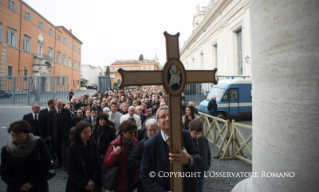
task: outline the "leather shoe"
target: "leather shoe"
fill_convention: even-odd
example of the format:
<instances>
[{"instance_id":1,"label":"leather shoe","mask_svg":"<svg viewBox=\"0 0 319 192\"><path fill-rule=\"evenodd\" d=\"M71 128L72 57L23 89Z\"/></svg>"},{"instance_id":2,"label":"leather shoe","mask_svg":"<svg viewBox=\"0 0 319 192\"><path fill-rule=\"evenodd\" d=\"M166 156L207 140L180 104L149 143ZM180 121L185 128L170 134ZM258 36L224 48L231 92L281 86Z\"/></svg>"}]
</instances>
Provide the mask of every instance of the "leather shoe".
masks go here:
<instances>
[{"instance_id":1,"label":"leather shoe","mask_svg":"<svg viewBox=\"0 0 319 192\"><path fill-rule=\"evenodd\" d=\"M66 171L66 167L63 166L62 168L64 172L65 171L66 173L67 169Z\"/></svg>"}]
</instances>

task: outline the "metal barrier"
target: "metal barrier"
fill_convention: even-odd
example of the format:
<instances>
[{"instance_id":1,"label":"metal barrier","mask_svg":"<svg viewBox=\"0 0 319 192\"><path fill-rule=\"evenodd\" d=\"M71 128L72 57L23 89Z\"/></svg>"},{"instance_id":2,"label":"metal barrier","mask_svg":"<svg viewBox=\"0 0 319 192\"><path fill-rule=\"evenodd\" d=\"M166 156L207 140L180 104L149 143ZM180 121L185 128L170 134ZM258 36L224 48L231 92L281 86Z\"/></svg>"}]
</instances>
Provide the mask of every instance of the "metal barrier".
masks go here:
<instances>
[{"instance_id":1,"label":"metal barrier","mask_svg":"<svg viewBox=\"0 0 319 192\"><path fill-rule=\"evenodd\" d=\"M40 104L47 104L48 99L61 99L63 102L69 99L68 80L68 76L0 76L0 104L27 104L29 105L37 103Z\"/></svg>"},{"instance_id":2,"label":"metal barrier","mask_svg":"<svg viewBox=\"0 0 319 192\"><path fill-rule=\"evenodd\" d=\"M200 113L200 117L203 122L203 134L208 140L211 143L218 147L218 152L214 158L218 158L222 160L239 159L249 164L252 164L252 160L248 159L243 153L249 153L250 157L252 157L252 152L251 147L249 143L252 139L252 134L246 139L243 135L239 128L251 129L252 131L252 126L247 125L234 122L236 121L232 119L232 129L230 132L230 120L224 120L213 116L207 115L209 114ZM239 135L240 140L239 140L237 135ZM224 124L222 126L219 124Z\"/></svg>"},{"instance_id":3,"label":"metal barrier","mask_svg":"<svg viewBox=\"0 0 319 192\"><path fill-rule=\"evenodd\" d=\"M185 88L183 93L185 97L185 101L187 105L189 101L193 101L197 107L198 105L199 107L200 102L206 99L207 96L211 89L214 84L212 83L200 83L196 84L186 84ZM217 81L221 80L232 79L247 79L251 77L252 76L215 76L215 77Z\"/></svg>"}]
</instances>

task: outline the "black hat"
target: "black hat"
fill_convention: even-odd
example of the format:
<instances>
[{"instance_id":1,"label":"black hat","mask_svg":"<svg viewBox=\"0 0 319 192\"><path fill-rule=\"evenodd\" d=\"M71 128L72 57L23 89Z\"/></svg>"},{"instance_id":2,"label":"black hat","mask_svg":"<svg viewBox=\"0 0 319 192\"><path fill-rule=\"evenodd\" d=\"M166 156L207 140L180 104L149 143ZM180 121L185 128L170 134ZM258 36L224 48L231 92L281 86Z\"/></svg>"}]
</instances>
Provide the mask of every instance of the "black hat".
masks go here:
<instances>
[{"instance_id":1,"label":"black hat","mask_svg":"<svg viewBox=\"0 0 319 192\"><path fill-rule=\"evenodd\" d=\"M86 103L82 103L81 106L88 106L88 104Z\"/></svg>"}]
</instances>

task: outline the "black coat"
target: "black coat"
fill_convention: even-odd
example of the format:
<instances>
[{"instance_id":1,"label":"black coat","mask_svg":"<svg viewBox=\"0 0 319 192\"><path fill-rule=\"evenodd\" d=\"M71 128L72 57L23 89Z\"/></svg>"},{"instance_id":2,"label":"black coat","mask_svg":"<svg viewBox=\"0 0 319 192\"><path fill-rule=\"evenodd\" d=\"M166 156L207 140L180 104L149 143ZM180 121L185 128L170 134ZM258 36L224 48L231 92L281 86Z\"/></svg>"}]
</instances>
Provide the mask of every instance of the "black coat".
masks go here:
<instances>
[{"instance_id":1,"label":"black coat","mask_svg":"<svg viewBox=\"0 0 319 192\"><path fill-rule=\"evenodd\" d=\"M88 179L94 181L96 186L99 182L100 170L100 164L96 145L96 141L92 140L89 140L86 147L81 141L72 143L67 149L66 160L66 165L68 177L66 187L66 192L84 192L88 191L85 188L88 183ZM82 157L85 164L86 171L88 176L87 179L83 168L81 158L80 153Z\"/></svg>"},{"instance_id":2,"label":"black coat","mask_svg":"<svg viewBox=\"0 0 319 192\"><path fill-rule=\"evenodd\" d=\"M94 127L93 132L93 140L94 138L97 142L97 148L101 157L101 155L104 157L107 151L109 145L116 137L116 131L114 127L111 124L106 126L101 127L97 125L97 126Z\"/></svg>"},{"instance_id":3,"label":"black coat","mask_svg":"<svg viewBox=\"0 0 319 192\"><path fill-rule=\"evenodd\" d=\"M208 104L207 108L209 112L209 115L214 116L218 115L217 114L217 105L215 100L211 99L209 103Z\"/></svg>"},{"instance_id":4,"label":"black coat","mask_svg":"<svg viewBox=\"0 0 319 192\"><path fill-rule=\"evenodd\" d=\"M28 182L34 186L32 191L41 192L48 191L48 182L44 179L49 169L50 165L51 158L50 157L50 153L43 139L39 138L36 142L36 146L32 152L28 156L21 158L12 156L7 150L6 146L3 147L1 153L1 171L0 169L1 178L8 186L8 191L18 191L24 183ZM38 155L40 152L40 161Z\"/></svg>"},{"instance_id":5,"label":"black coat","mask_svg":"<svg viewBox=\"0 0 319 192\"><path fill-rule=\"evenodd\" d=\"M199 153L203 159L203 162L200 170L201 172L201 177L204 177L204 171L208 171L211 165L211 153L209 144L207 138L203 136L200 136L198 140L194 139L193 140L193 141L199 152Z\"/></svg>"},{"instance_id":6,"label":"black coat","mask_svg":"<svg viewBox=\"0 0 319 192\"><path fill-rule=\"evenodd\" d=\"M78 116L74 116L73 118L72 116L72 125L71 126L73 127L78 123L81 121L82 121L82 116L80 119Z\"/></svg>"},{"instance_id":7,"label":"black coat","mask_svg":"<svg viewBox=\"0 0 319 192\"><path fill-rule=\"evenodd\" d=\"M43 138L46 138L48 136L47 133L48 132L47 127L47 119L46 115L42 113L38 113L37 116L37 121L34 120L33 115L34 114L30 113L23 116L23 120L27 121L31 126L31 133L33 133L33 135L39 136Z\"/></svg>"},{"instance_id":8,"label":"black coat","mask_svg":"<svg viewBox=\"0 0 319 192\"><path fill-rule=\"evenodd\" d=\"M145 138L140 141L139 142L135 149L131 152L127 160L127 164L132 168L140 169L141 162L142 160L143 152L144 142L148 140L148 139L147 135ZM147 192L147 191L141 180L139 178L138 185L138 192Z\"/></svg>"},{"instance_id":9,"label":"black coat","mask_svg":"<svg viewBox=\"0 0 319 192\"><path fill-rule=\"evenodd\" d=\"M166 172L170 172L170 166L168 153L169 153L166 142L164 142L160 131L144 143L142 163L141 164L139 177L147 190L153 192L161 192L170 191L170 177L160 177L158 174L161 171ZM191 171L188 164L183 166L184 172L196 172L201 169L202 161L202 157L199 155L190 135L189 131L183 130L183 147L187 150L188 154L192 156L194 160L194 166ZM197 178L193 177L184 177L184 192L197 192ZM157 175L153 178L148 174L153 170Z\"/></svg>"},{"instance_id":10,"label":"black coat","mask_svg":"<svg viewBox=\"0 0 319 192\"><path fill-rule=\"evenodd\" d=\"M61 109L61 113L59 116L56 109L52 109L49 113L49 131L48 135L53 137L53 139L57 139L59 135L63 135L61 139L68 139L69 135L69 131L71 127L72 123L71 115L69 110L64 108Z\"/></svg>"}]
</instances>

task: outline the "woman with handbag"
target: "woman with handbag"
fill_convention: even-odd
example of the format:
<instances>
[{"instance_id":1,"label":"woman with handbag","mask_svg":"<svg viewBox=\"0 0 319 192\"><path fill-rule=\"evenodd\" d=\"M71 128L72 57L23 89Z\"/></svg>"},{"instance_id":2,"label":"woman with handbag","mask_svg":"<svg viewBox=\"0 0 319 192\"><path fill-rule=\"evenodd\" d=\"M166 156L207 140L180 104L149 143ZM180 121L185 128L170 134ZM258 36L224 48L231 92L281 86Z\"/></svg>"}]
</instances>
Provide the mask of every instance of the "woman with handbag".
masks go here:
<instances>
[{"instance_id":1,"label":"woman with handbag","mask_svg":"<svg viewBox=\"0 0 319 192\"><path fill-rule=\"evenodd\" d=\"M138 177L138 169L133 168L129 167L127 161L128 157L133 150L138 144L138 140L134 137L137 129L137 125L130 120L125 120L120 124L119 129L119 133L116 139L110 143L103 162L104 165L107 169L116 165L118 166L117 177L117 184L115 189L107 189L109 190L113 190L116 192L132 192L137 185Z\"/></svg>"},{"instance_id":2,"label":"woman with handbag","mask_svg":"<svg viewBox=\"0 0 319 192\"><path fill-rule=\"evenodd\" d=\"M49 169L51 160L49 151L45 142L41 137L35 136L31 134L31 126L27 121L23 120L19 120L10 124L8 132L12 136L13 140L3 147L1 153L1 167L0 172L2 180L7 184L7 191L10 192L22 191L37 192L47 192L49 191L48 187L47 176Z\"/></svg>"},{"instance_id":3,"label":"woman with handbag","mask_svg":"<svg viewBox=\"0 0 319 192\"><path fill-rule=\"evenodd\" d=\"M81 121L76 125L73 133L72 138L73 143L67 148L66 163L67 172L68 176L66 187L66 192L75 192L101 191L101 187L99 184L98 186L100 173L99 159L99 155L97 149L97 145L95 140L91 139L92 130L90 122Z\"/></svg>"}]
</instances>

